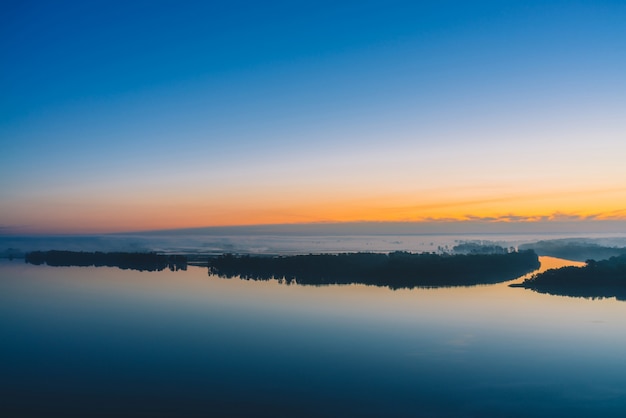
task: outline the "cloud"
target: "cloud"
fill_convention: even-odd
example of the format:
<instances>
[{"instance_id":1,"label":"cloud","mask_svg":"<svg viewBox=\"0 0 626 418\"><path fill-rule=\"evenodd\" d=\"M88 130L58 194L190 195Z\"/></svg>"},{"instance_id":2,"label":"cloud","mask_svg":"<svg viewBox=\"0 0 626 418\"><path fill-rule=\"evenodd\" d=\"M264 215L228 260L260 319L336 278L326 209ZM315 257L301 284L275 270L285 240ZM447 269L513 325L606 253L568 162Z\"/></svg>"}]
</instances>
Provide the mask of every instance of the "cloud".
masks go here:
<instances>
[{"instance_id":1,"label":"cloud","mask_svg":"<svg viewBox=\"0 0 626 418\"><path fill-rule=\"evenodd\" d=\"M11 234L11 235L23 233L27 233L30 229L31 225L0 225L0 234Z\"/></svg>"},{"instance_id":2,"label":"cloud","mask_svg":"<svg viewBox=\"0 0 626 418\"><path fill-rule=\"evenodd\" d=\"M469 214L464 215L459 218L441 217L443 218L431 217L425 218L418 220L421 222L470 222L496 223L500 222L515 223L540 222L570 222L611 221L626 221L626 211L615 211L615 212L604 214L597 214L583 215L571 213L555 212L543 215L530 215L508 214L492 216L480 216Z\"/></svg>"}]
</instances>

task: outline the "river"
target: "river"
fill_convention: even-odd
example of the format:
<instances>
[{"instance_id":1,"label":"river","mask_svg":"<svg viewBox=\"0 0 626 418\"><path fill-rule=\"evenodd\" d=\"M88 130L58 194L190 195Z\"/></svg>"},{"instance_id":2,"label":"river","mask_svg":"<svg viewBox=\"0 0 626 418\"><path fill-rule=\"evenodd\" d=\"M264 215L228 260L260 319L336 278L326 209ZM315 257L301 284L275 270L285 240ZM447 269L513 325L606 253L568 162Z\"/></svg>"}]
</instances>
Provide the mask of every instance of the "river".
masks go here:
<instances>
[{"instance_id":1,"label":"river","mask_svg":"<svg viewBox=\"0 0 626 418\"><path fill-rule=\"evenodd\" d=\"M398 290L357 285L315 287L219 278L209 274L206 268L190 266L187 271L142 272L101 267L56 267L27 265L21 260L0 260L0 328L3 336L0 348L0 415L5 416L235 416L548 417L623 417L626 407L626 303L610 299L596 300L551 296L508 286L511 282L474 287ZM567 260L541 257L542 269L570 264Z\"/></svg>"}]
</instances>

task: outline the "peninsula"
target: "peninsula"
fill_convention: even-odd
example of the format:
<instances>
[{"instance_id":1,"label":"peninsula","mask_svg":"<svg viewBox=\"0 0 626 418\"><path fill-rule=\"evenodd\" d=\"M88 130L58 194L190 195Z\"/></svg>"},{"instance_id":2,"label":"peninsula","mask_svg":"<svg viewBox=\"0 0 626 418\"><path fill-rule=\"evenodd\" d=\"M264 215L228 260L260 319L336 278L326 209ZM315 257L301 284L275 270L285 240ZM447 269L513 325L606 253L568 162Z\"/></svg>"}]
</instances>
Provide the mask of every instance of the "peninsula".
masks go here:
<instances>
[{"instance_id":1,"label":"peninsula","mask_svg":"<svg viewBox=\"0 0 626 418\"><path fill-rule=\"evenodd\" d=\"M591 298L607 298L614 297L619 300L626 301L626 254L599 261L589 260L584 267L576 267L570 266L557 269L552 269L536 275L518 284L512 284L511 287L520 287L533 290L537 292L556 295Z\"/></svg>"}]
</instances>

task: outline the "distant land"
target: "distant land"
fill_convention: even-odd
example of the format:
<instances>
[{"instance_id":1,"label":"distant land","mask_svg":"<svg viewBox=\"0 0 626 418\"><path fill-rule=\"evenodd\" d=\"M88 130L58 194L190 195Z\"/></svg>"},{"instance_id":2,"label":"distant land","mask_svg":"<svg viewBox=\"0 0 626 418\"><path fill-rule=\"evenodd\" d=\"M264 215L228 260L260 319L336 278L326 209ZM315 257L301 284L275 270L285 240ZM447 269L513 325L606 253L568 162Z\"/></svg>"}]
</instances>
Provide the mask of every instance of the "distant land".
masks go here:
<instances>
[{"instance_id":1,"label":"distant land","mask_svg":"<svg viewBox=\"0 0 626 418\"><path fill-rule=\"evenodd\" d=\"M472 220L434 220L418 222L364 222L279 224L201 227L86 234L20 234L21 227L0 226L0 258L11 258L24 257L25 252L55 250L115 252L150 252L218 255L226 252L258 254L293 254L354 252L363 251L387 252L396 251L436 251L438 246L452 246L461 241L474 240L489 240L499 245L512 246L534 242L566 238L578 240L603 239L598 245L610 247L626 247L626 221L610 220L582 220L573 218L558 220L524 221ZM540 254L549 254L542 249Z\"/></svg>"},{"instance_id":2,"label":"distant land","mask_svg":"<svg viewBox=\"0 0 626 418\"><path fill-rule=\"evenodd\" d=\"M544 240L533 243L522 244L518 247L521 249L533 249L539 256L549 256L567 259L577 261L585 261L590 259L597 260L601 260L620 255L626 253L626 247L600 245L600 241L581 238L575 239Z\"/></svg>"},{"instance_id":3,"label":"distant land","mask_svg":"<svg viewBox=\"0 0 626 418\"><path fill-rule=\"evenodd\" d=\"M532 277L519 284L513 284L512 287L520 287L542 293L556 295L591 298L607 298L614 297L619 300L626 301L626 254L600 261L589 260L584 267L575 267L571 266L548 270Z\"/></svg>"}]
</instances>

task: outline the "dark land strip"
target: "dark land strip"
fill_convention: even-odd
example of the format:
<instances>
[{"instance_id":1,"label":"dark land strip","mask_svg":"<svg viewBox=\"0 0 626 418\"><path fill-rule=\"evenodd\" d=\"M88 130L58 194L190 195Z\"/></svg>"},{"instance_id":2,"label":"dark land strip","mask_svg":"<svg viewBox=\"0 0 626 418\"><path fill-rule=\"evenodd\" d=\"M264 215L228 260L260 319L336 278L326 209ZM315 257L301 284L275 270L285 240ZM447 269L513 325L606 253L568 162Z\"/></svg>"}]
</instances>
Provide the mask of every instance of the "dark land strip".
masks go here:
<instances>
[{"instance_id":1,"label":"dark land strip","mask_svg":"<svg viewBox=\"0 0 626 418\"><path fill-rule=\"evenodd\" d=\"M589 298L607 298L614 297L619 300L626 301L626 254L599 261L588 260L586 265L582 267L576 267L570 266L557 269L552 269L536 275L518 284L512 284L511 287L520 287L542 293L556 295Z\"/></svg>"},{"instance_id":2,"label":"dark land strip","mask_svg":"<svg viewBox=\"0 0 626 418\"><path fill-rule=\"evenodd\" d=\"M354 253L284 256L270 257L225 254L208 260L209 273L225 278L238 277L249 280L266 280L277 279L289 283L305 285L352 284L362 284L388 287L394 289L420 287L463 286L498 283L514 279L539 268L540 263L536 254L531 250L501 254L473 254L461 255L422 253L394 252L388 254L372 253Z\"/></svg>"}]
</instances>

